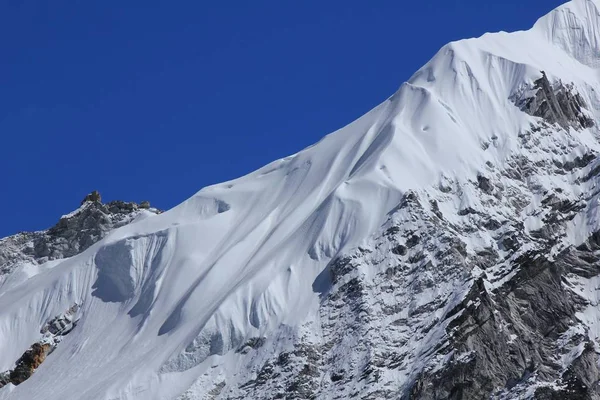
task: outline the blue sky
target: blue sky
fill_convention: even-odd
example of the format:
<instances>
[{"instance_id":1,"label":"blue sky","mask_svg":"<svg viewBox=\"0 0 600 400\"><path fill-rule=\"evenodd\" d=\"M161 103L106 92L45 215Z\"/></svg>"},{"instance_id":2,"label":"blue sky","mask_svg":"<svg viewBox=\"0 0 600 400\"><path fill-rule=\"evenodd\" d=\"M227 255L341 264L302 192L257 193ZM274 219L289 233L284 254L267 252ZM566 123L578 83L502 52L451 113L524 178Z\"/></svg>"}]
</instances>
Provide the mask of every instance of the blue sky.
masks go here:
<instances>
[{"instance_id":1,"label":"blue sky","mask_svg":"<svg viewBox=\"0 0 600 400\"><path fill-rule=\"evenodd\" d=\"M174 1L54 1L8 0L0 3L0 49L3 60L0 64L0 177L0 237L25 230L39 230L53 225L61 215L75 209L85 194L97 188L106 200L147 200L165 210L186 199L202 187L241 176L271 161L296 152L355 119L388 97L445 43L490 31L528 29L538 18L563 2L552 0L507 0L487 3L480 0L382 1Z\"/></svg>"}]
</instances>

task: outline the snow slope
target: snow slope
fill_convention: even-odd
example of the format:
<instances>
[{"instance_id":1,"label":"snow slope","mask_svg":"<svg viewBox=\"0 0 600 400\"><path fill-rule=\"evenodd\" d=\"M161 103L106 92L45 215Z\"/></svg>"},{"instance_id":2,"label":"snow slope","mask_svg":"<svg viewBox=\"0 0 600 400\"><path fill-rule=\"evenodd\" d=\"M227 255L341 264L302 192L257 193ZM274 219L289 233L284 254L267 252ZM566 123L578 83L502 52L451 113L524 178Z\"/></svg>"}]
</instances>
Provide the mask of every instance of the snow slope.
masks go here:
<instances>
[{"instance_id":1,"label":"snow slope","mask_svg":"<svg viewBox=\"0 0 600 400\"><path fill-rule=\"evenodd\" d=\"M281 336L282 329L295 330L314 318L320 304L320 274L332 260L371 240L409 190L437 197L440 185L453 181L465 186L487 172L489 163L502 169L508 161L522 155L534 162L548 157L545 153L523 148L519 135L540 121L520 110L511 99L531 86L545 72L551 81L571 82L587 104L591 118L599 121L600 103L600 0L575 0L541 18L530 31L492 34L448 44L391 97L364 116L299 153L274 162L242 178L206 188L170 211L133 222L115 231L79 255L27 271L27 279L7 280L0 290L0 370L9 370L21 354L38 339L41 325L79 303L79 323L28 381L16 387L10 385L0 390L0 399L174 399L216 365L232 386L243 354L235 351L251 338ZM600 151L596 127L579 131L559 130L542 145L559 147L566 142L573 150L560 156L564 163L591 151ZM469 207L486 211L478 196L466 189L444 205L443 213L460 220L456 211ZM595 212L582 219L568 238L575 245L600 227ZM547 187L565 187L564 178L543 177L539 183ZM466 243L469 253L481 247L480 237Z\"/></svg>"}]
</instances>

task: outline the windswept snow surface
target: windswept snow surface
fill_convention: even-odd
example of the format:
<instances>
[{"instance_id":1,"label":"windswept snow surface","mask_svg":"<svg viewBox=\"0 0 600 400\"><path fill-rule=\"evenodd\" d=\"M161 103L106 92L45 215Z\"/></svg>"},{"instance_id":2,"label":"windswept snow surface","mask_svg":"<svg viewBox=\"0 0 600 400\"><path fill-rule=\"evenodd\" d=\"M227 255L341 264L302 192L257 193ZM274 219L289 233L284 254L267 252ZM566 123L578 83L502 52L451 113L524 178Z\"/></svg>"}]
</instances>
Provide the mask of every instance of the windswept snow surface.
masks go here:
<instances>
[{"instance_id":1,"label":"windswept snow surface","mask_svg":"<svg viewBox=\"0 0 600 400\"><path fill-rule=\"evenodd\" d=\"M319 275L331 260L360 245L377 232L408 190L432 194L445 181L467 182L486 170L486 163L501 166L513 156L535 157L520 147L518 135L539 120L518 109L509 98L538 80L543 69L551 81L573 82L595 120L599 120L600 1L576 0L556 9L525 32L487 34L480 38L450 43L386 101L356 121L298 153L272 163L242 178L206 188L168 212L136 221L112 232L109 236L77 256L43 266L27 279L8 280L0 290L0 371L10 369L17 358L39 338L40 326L76 303L81 305L79 323L30 379L19 386L0 389L0 399L49 400L84 399L175 399L214 366L221 369L229 381L234 380L239 359L245 354L234 351L252 337L270 337L285 328L292 330L312 319L319 305ZM581 131L575 136L582 153L587 149L600 150L594 128ZM574 243L599 227L593 215L572 234ZM477 198L466 191L456 201L456 208L478 207ZM479 245L467 242L469 251Z\"/></svg>"}]
</instances>

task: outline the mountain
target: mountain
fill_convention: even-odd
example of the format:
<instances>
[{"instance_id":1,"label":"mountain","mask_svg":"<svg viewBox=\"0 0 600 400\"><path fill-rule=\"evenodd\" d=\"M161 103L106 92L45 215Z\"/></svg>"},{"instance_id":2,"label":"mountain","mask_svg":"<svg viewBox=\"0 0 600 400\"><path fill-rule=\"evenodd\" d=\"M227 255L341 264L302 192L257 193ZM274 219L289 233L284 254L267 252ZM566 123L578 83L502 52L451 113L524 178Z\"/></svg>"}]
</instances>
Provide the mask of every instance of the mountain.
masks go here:
<instances>
[{"instance_id":1,"label":"mountain","mask_svg":"<svg viewBox=\"0 0 600 400\"><path fill-rule=\"evenodd\" d=\"M600 188L600 73L600 0L574 0L545 15L529 31L491 34L447 44L390 98L362 117L297 154L278 160L242 178L203 189L180 205L162 213L145 203L102 203L98 193L88 195L78 210L65 216L49 231L17 234L0 242L0 399L129 399L498 399L600 399Z\"/></svg>"}]
</instances>

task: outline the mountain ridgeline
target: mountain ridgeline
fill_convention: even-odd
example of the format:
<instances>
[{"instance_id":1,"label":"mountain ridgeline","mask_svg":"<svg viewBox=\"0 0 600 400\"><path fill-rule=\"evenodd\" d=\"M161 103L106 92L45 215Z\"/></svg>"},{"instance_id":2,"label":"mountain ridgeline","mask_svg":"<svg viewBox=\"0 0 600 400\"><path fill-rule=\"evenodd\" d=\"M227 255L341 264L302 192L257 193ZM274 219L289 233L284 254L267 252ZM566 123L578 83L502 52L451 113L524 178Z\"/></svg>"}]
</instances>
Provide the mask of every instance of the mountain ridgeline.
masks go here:
<instances>
[{"instance_id":1,"label":"mountain ridgeline","mask_svg":"<svg viewBox=\"0 0 600 400\"><path fill-rule=\"evenodd\" d=\"M0 400L330 399L477 400L483 399L600 400L600 0L572 0L538 20L530 31L495 33L447 44L390 98L357 120L310 147L238 179L208 187L169 211L161 212L146 203L104 202L96 191L87 196L78 208L49 229L0 239Z\"/></svg>"}]
</instances>

